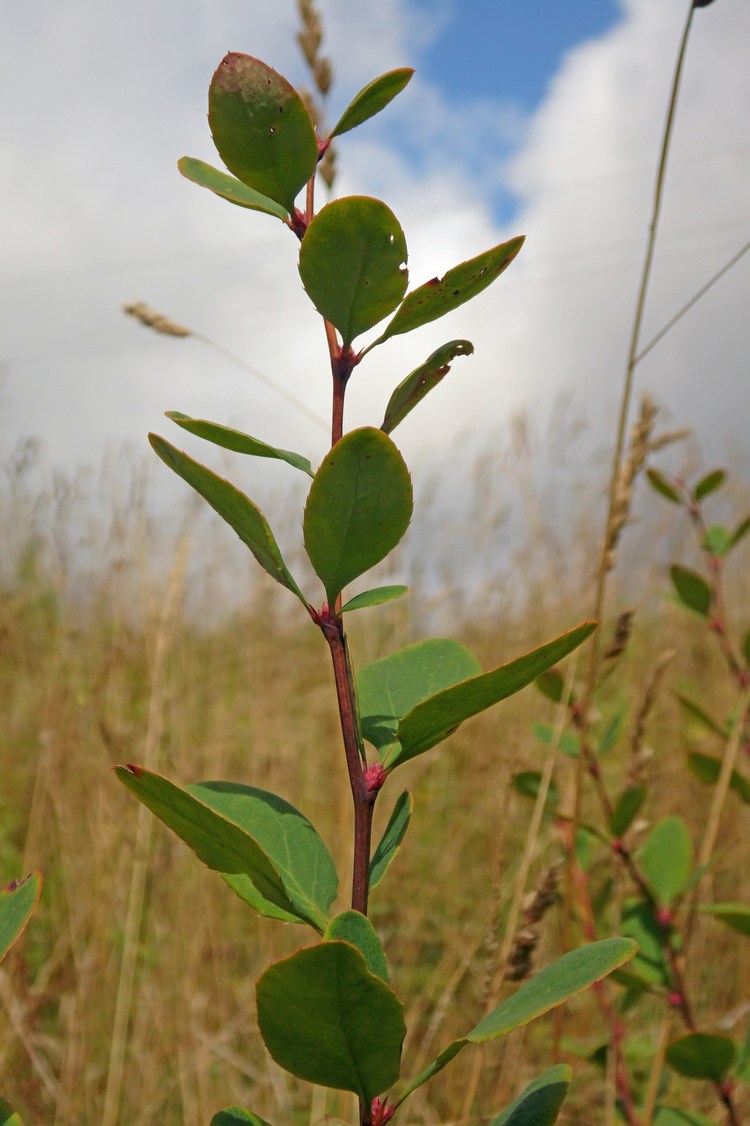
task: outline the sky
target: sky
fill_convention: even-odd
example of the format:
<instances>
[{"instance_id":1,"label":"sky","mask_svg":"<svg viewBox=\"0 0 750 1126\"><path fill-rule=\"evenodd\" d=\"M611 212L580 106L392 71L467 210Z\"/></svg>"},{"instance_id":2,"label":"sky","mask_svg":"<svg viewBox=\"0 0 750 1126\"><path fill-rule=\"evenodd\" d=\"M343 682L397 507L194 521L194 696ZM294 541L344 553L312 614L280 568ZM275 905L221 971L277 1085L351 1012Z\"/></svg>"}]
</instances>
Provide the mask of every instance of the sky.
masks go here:
<instances>
[{"instance_id":1,"label":"sky","mask_svg":"<svg viewBox=\"0 0 750 1126\"><path fill-rule=\"evenodd\" d=\"M172 409L232 425L317 461L325 451L325 433L265 385L197 339L160 338L123 315L122 304L140 299L244 359L318 415L328 415L327 361L321 327L298 281L296 240L277 220L230 206L179 177L175 161L185 153L219 165L205 120L208 81L227 49L260 56L295 83L307 80L294 38L297 22L294 0L132 0L127 6L112 0L36 1L0 6L0 95L4 119L0 142L0 454L6 457L22 438L37 438L48 472L95 467L124 444L146 453L145 433L155 429L212 464L215 451L177 430L162 414ZM430 326L379 348L357 371L350 386L347 426L378 424L392 388L440 344L457 337L473 340L475 356L458 360L448 378L394 434L414 471L460 460L462 452L498 441L513 413L525 411L550 427L569 400L586 422L589 445L611 442L649 219L656 161L677 49L687 10L686 0L379 0L319 0L335 83L328 114L334 120L359 86L392 67L413 65L416 75L403 94L378 117L339 140L337 194L379 195L394 210L406 232L412 286L516 234L527 235L523 252L483 296ZM747 240L750 227L749 6L746 0L717 0L695 15L679 103L654 272L644 324L644 342ZM750 262L748 254L638 366L637 391L648 389L663 406L666 423L694 427L707 462L747 449ZM288 466L262 463L238 478L248 490L284 479ZM184 485L159 485L171 499Z\"/></svg>"}]
</instances>

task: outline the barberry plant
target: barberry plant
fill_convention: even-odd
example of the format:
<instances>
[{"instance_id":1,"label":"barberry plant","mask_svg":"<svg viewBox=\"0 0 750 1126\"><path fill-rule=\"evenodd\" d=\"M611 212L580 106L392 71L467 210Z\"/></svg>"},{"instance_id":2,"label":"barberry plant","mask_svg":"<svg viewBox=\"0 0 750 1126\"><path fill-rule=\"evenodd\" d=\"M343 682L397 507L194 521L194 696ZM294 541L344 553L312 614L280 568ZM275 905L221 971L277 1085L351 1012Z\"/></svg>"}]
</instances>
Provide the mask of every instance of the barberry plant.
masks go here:
<instances>
[{"instance_id":1,"label":"barberry plant","mask_svg":"<svg viewBox=\"0 0 750 1126\"><path fill-rule=\"evenodd\" d=\"M299 276L321 320L332 380L330 445L315 468L309 458L218 423L172 411L167 415L176 425L218 446L257 458L277 458L311 479L302 519L304 549L321 586L308 592L287 566L265 514L240 490L157 434L149 437L156 454L208 502L232 528L265 571L298 601L303 616L319 630L329 650L353 808L352 884L348 907L335 906L339 881L331 854L310 820L284 798L241 782L211 781L181 785L134 763L116 767L116 776L253 910L266 917L311 928L317 940L269 967L256 984L259 1031L274 1061L308 1082L356 1094L360 1126L379 1126L395 1117L409 1096L454 1060L468 1045L502 1037L603 978L634 955L636 944L628 938L611 938L574 949L532 978L446 1048L417 1076L402 1075L404 1008L391 982L383 944L368 918L368 897L384 878L411 823L412 799L407 791L396 796L383 837L372 849L373 810L399 766L434 749L465 721L521 690L586 640L597 624L588 621L540 647L486 672L466 646L448 638L422 640L356 669L347 640L346 616L405 595L405 586L377 586L348 598L344 590L389 556L407 531L414 507L410 473L391 434L473 346L466 339L448 341L402 380L391 394L379 425L345 431L345 395L351 376L372 351L443 316L485 290L515 260L524 240L515 237L409 290L407 240L395 215L383 201L365 196L340 197L315 211L316 175L331 143L382 110L411 80L411 69L396 69L373 80L359 92L326 136L318 136L304 99L281 75L257 58L230 52L218 66L209 88L209 124L226 172L187 156L178 162L181 175L239 207L268 215L299 240ZM570 1079L569 1067L557 1064L530 1085L493 1123L542 1126L555 1122ZM228 1106L213 1117L214 1126L266 1122L248 1110ZM333 767L327 755L321 762L321 778Z\"/></svg>"}]
</instances>

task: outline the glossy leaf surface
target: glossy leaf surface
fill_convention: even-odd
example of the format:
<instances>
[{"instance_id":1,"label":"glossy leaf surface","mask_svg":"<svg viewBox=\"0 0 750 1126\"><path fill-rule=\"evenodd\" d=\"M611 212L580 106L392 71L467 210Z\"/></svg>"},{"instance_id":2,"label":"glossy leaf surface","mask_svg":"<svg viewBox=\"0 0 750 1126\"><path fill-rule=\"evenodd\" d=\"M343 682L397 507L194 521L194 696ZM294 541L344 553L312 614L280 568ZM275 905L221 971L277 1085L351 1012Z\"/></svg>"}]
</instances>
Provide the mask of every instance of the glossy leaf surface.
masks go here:
<instances>
[{"instance_id":1,"label":"glossy leaf surface","mask_svg":"<svg viewBox=\"0 0 750 1126\"><path fill-rule=\"evenodd\" d=\"M418 704L446 688L464 681L482 671L476 657L462 644L452 639L430 639L410 645L363 667L357 676L357 689L363 736L380 751L394 744L399 721Z\"/></svg>"},{"instance_id":2,"label":"glossy leaf surface","mask_svg":"<svg viewBox=\"0 0 750 1126\"><path fill-rule=\"evenodd\" d=\"M341 135L358 126L378 113L405 88L413 74L413 68L399 68L386 73L373 80L358 92L342 115L330 134L331 138Z\"/></svg>"},{"instance_id":3,"label":"glossy leaf surface","mask_svg":"<svg viewBox=\"0 0 750 1126\"><path fill-rule=\"evenodd\" d=\"M296 916L308 921L320 931L324 928L330 913L329 909L338 889L338 878L333 860L325 844L309 820L292 805L273 793L238 783L211 781L185 787L186 791L248 832L258 843L270 860L294 906ZM223 876L231 888L247 902L258 910L253 898L258 892L247 874L227 875Z\"/></svg>"},{"instance_id":4,"label":"glossy leaf surface","mask_svg":"<svg viewBox=\"0 0 750 1126\"><path fill-rule=\"evenodd\" d=\"M306 601L285 563L269 525L258 507L240 490L157 435L151 433L149 440L152 447L159 457L179 476L194 488L230 526L251 551L260 565L278 582L292 592L306 605Z\"/></svg>"},{"instance_id":5,"label":"glossy leaf surface","mask_svg":"<svg viewBox=\"0 0 750 1126\"><path fill-rule=\"evenodd\" d=\"M490 1126L552 1126L556 1121L569 1087L572 1076L572 1070L568 1065L560 1064L553 1067L531 1082L517 1099L500 1115L491 1121Z\"/></svg>"},{"instance_id":6,"label":"glossy leaf surface","mask_svg":"<svg viewBox=\"0 0 750 1126\"><path fill-rule=\"evenodd\" d=\"M210 1126L245 1126L271 1126L267 1121L248 1111L236 1106L229 1106L216 1113L211 1120Z\"/></svg>"},{"instance_id":7,"label":"glossy leaf surface","mask_svg":"<svg viewBox=\"0 0 750 1126\"><path fill-rule=\"evenodd\" d=\"M283 77L260 60L247 55L229 52L222 61L212 79L209 91L209 123L216 148L228 169L246 185L279 204L288 212L292 212L297 194L314 173L318 158L317 141L311 119L299 95Z\"/></svg>"},{"instance_id":8,"label":"glossy leaf surface","mask_svg":"<svg viewBox=\"0 0 750 1126\"><path fill-rule=\"evenodd\" d=\"M255 839L242 828L167 779L138 766L130 765L115 767L115 774L127 789L193 850L208 867L221 873L247 875L261 897L258 909L263 914L262 905L268 903L274 910L273 917L284 918L290 916L293 921L308 921L297 912L280 876L268 856ZM280 909L287 914L275 913Z\"/></svg>"},{"instance_id":9,"label":"glossy leaf surface","mask_svg":"<svg viewBox=\"0 0 750 1126\"><path fill-rule=\"evenodd\" d=\"M356 947L362 955L369 971L388 983L389 979L387 964L381 941L368 918L355 910L345 910L331 919L324 933L324 940L328 941L339 940L347 942Z\"/></svg>"},{"instance_id":10,"label":"glossy leaf surface","mask_svg":"<svg viewBox=\"0 0 750 1126\"><path fill-rule=\"evenodd\" d=\"M307 229L300 248L299 271L305 289L318 312L338 329L346 346L393 311L402 299L408 280L406 267L407 249L404 233L392 211L381 201L369 197L353 196L336 200L321 209Z\"/></svg>"},{"instance_id":11,"label":"glossy leaf surface","mask_svg":"<svg viewBox=\"0 0 750 1126\"><path fill-rule=\"evenodd\" d=\"M206 188L218 196L238 206L267 213L286 222L288 216L286 208L272 199L256 191L232 176L196 158L184 157L178 161L178 169L185 178L198 185Z\"/></svg>"},{"instance_id":12,"label":"glossy leaf surface","mask_svg":"<svg viewBox=\"0 0 750 1126\"><path fill-rule=\"evenodd\" d=\"M247 455L281 460L313 477L314 474L309 460L294 452L271 446L238 430L202 419L197 419L176 411L168 411L165 416L185 430L223 448Z\"/></svg>"},{"instance_id":13,"label":"glossy leaf surface","mask_svg":"<svg viewBox=\"0 0 750 1126\"><path fill-rule=\"evenodd\" d=\"M4 957L21 934L38 902L42 886L42 874L37 871L0 889L0 962Z\"/></svg>"},{"instance_id":14,"label":"glossy leaf surface","mask_svg":"<svg viewBox=\"0 0 750 1126\"><path fill-rule=\"evenodd\" d=\"M733 1064L736 1056L736 1045L727 1037L702 1033L692 1033L679 1038L668 1046L665 1055L666 1062L675 1070L688 1078L721 1082Z\"/></svg>"},{"instance_id":15,"label":"glossy leaf surface","mask_svg":"<svg viewBox=\"0 0 750 1126\"><path fill-rule=\"evenodd\" d=\"M297 1077L323 1086L352 1091L368 1103L398 1080L402 1045L406 1030L401 1003L387 984L368 970L361 952L347 942L331 941L301 950L270 967L259 980L256 989L259 1030L273 1059Z\"/></svg>"},{"instance_id":16,"label":"glossy leaf surface","mask_svg":"<svg viewBox=\"0 0 750 1126\"><path fill-rule=\"evenodd\" d=\"M405 835L411 818L413 807L413 800L408 791L404 791L399 797L395 804L381 839L370 861L369 870L369 885L371 891L379 884L396 855Z\"/></svg>"},{"instance_id":17,"label":"glossy leaf surface","mask_svg":"<svg viewBox=\"0 0 750 1126\"><path fill-rule=\"evenodd\" d=\"M547 668L557 663L584 641L596 627L596 623L585 623L558 638L500 667L448 688L419 704L402 719L398 726L397 737L400 747L384 757L384 765L391 767L413 758L434 746L445 738L463 721L485 710L524 688Z\"/></svg>"},{"instance_id":18,"label":"glossy leaf surface","mask_svg":"<svg viewBox=\"0 0 750 1126\"><path fill-rule=\"evenodd\" d=\"M670 577L677 593L682 603L696 613L704 617L708 615L711 605L711 590L705 580L697 573L674 563L670 568Z\"/></svg>"},{"instance_id":19,"label":"glossy leaf surface","mask_svg":"<svg viewBox=\"0 0 750 1126\"><path fill-rule=\"evenodd\" d=\"M519 237L497 246L451 269L441 278L434 278L407 294L383 333L370 347L374 347L393 336L411 331L435 320L454 310L483 291L509 266L520 250L524 239Z\"/></svg>"},{"instance_id":20,"label":"glossy leaf surface","mask_svg":"<svg viewBox=\"0 0 750 1126\"><path fill-rule=\"evenodd\" d=\"M408 593L408 587L404 585L391 585L371 589L355 596L348 601L341 609L341 613L381 605L399 598Z\"/></svg>"},{"instance_id":21,"label":"glossy leaf surface","mask_svg":"<svg viewBox=\"0 0 750 1126\"><path fill-rule=\"evenodd\" d=\"M584 990L632 958L636 951L636 944L627 938L612 938L590 944L567 953L528 981L487 1016L463 1038L455 1041L412 1082L400 1098L399 1103L441 1070L469 1043L479 1043L502 1036L528 1023Z\"/></svg>"},{"instance_id":22,"label":"glossy leaf surface","mask_svg":"<svg viewBox=\"0 0 750 1126\"><path fill-rule=\"evenodd\" d=\"M305 548L315 571L324 584L330 606L346 584L379 563L400 541L410 522L413 505L411 480L405 462L393 442L379 429L363 428L347 433L331 450L316 473L305 508L303 524Z\"/></svg>"},{"instance_id":23,"label":"glossy leaf surface","mask_svg":"<svg viewBox=\"0 0 750 1126\"><path fill-rule=\"evenodd\" d=\"M680 817L670 817L663 820L652 829L639 852L640 861L648 882L660 905L669 907L689 884L692 868L692 841L685 822Z\"/></svg>"},{"instance_id":24,"label":"glossy leaf surface","mask_svg":"<svg viewBox=\"0 0 750 1126\"><path fill-rule=\"evenodd\" d=\"M387 406L381 428L385 433L390 433L432 389L438 385L449 371L452 362L458 355L471 355L475 349L468 340L456 340L442 346L430 355L428 359L404 379L393 392Z\"/></svg>"}]
</instances>

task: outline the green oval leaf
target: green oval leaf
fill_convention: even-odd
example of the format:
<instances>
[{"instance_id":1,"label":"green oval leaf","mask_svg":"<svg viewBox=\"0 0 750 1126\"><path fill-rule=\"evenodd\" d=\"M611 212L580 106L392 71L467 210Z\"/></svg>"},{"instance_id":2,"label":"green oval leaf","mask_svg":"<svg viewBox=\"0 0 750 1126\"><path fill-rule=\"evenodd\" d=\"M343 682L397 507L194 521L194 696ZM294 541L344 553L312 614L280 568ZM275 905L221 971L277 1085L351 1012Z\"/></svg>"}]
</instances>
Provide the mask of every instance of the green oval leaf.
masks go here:
<instances>
[{"instance_id":1,"label":"green oval leaf","mask_svg":"<svg viewBox=\"0 0 750 1126\"><path fill-rule=\"evenodd\" d=\"M732 537L732 546L734 546L744 538L750 531L750 516L748 516L740 523L734 531Z\"/></svg>"},{"instance_id":2,"label":"green oval leaf","mask_svg":"<svg viewBox=\"0 0 750 1126\"><path fill-rule=\"evenodd\" d=\"M655 469L649 468L646 472L647 479L654 490L668 500L678 505L684 505L683 497L664 475Z\"/></svg>"},{"instance_id":3,"label":"green oval leaf","mask_svg":"<svg viewBox=\"0 0 750 1126\"><path fill-rule=\"evenodd\" d=\"M376 588L363 592L349 600L341 609L341 613L383 604L401 597L408 592L408 587L403 585L390 585Z\"/></svg>"},{"instance_id":4,"label":"green oval leaf","mask_svg":"<svg viewBox=\"0 0 750 1126\"><path fill-rule=\"evenodd\" d=\"M319 313L339 330L345 349L359 335L379 322L396 308L404 294L408 278L405 266L408 257L405 236L393 212L380 200L354 195L337 200L322 208L305 232L300 249L299 272L306 291Z\"/></svg>"},{"instance_id":5,"label":"green oval leaf","mask_svg":"<svg viewBox=\"0 0 750 1126\"><path fill-rule=\"evenodd\" d=\"M680 817L670 817L663 820L652 829L639 852L640 861L650 886L660 904L668 907L689 885L692 868L692 841L685 822Z\"/></svg>"},{"instance_id":6,"label":"green oval leaf","mask_svg":"<svg viewBox=\"0 0 750 1126\"><path fill-rule=\"evenodd\" d=\"M325 844L309 820L292 805L276 795L260 789L233 782L210 781L184 787L189 793L248 832L265 852L279 876L294 907L297 918L301 917L320 930L324 927L338 889L338 877L333 860ZM234 891L254 908L258 909L254 900L257 890L247 874L225 875L224 879Z\"/></svg>"},{"instance_id":7,"label":"green oval leaf","mask_svg":"<svg viewBox=\"0 0 750 1126\"><path fill-rule=\"evenodd\" d=\"M318 158L318 147L314 129L308 113L299 95L283 77L260 60L243 54L230 52L225 56L214 75L209 90L209 123L216 148L228 169L246 185L279 204L288 212L292 212L296 196L314 173Z\"/></svg>"},{"instance_id":8,"label":"green oval leaf","mask_svg":"<svg viewBox=\"0 0 750 1126\"><path fill-rule=\"evenodd\" d=\"M733 536L728 529L720 525L715 525L707 528L702 545L705 551L718 558L722 558L726 556L733 546Z\"/></svg>"},{"instance_id":9,"label":"green oval leaf","mask_svg":"<svg viewBox=\"0 0 750 1126\"><path fill-rule=\"evenodd\" d=\"M471 355L475 349L470 341L456 340L442 346L430 355L426 361L408 375L394 391L387 406L381 429L389 434L433 388L438 385L450 370L451 362L459 355Z\"/></svg>"},{"instance_id":10,"label":"green oval leaf","mask_svg":"<svg viewBox=\"0 0 750 1126\"><path fill-rule=\"evenodd\" d=\"M572 1068L559 1063L531 1082L517 1099L502 1113L490 1123L490 1126L552 1126L556 1122L572 1078Z\"/></svg>"},{"instance_id":11,"label":"green oval leaf","mask_svg":"<svg viewBox=\"0 0 750 1126\"><path fill-rule=\"evenodd\" d=\"M375 79L359 91L342 115L330 135L331 139L341 135L361 124L378 113L405 88L413 74L413 68L399 68L386 73Z\"/></svg>"},{"instance_id":12,"label":"green oval leaf","mask_svg":"<svg viewBox=\"0 0 750 1126\"><path fill-rule=\"evenodd\" d=\"M521 690L548 668L556 664L589 637L598 623L587 622L552 641L504 665L446 689L417 705L399 723L396 735L401 748L396 748L383 759L384 766L391 768L424 752L443 740L463 721L485 710Z\"/></svg>"},{"instance_id":13,"label":"green oval leaf","mask_svg":"<svg viewBox=\"0 0 750 1126\"><path fill-rule=\"evenodd\" d=\"M412 331L445 315L479 294L493 282L510 264L519 252L524 241L524 237L517 237L495 247L449 270L442 279L434 278L407 294L383 333L365 352L380 344L390 337Z\"/></svg>"},{"instance_id":14,"label":"green oval leaf","mask_svg":"<svg viewBox=\"0 0 750 1126\"><path fill-rule=\"evenodd\" d=\"M400 719L420 703L444 689L461 682L481 671L481 667L476 657L462 644L452 639L429 639L411 645L361 668L357 677L357 693L363 736L381 753L396 742L396 732Z\"/></svg>"},{"instance_id":15,"label":"green oval leaf","mask_svg":"<svg viewBox=\"0 0 750 1126\"><path fill-rule=\"evenodd\" d=\"M719 758L699 752L690 752L687 757L689 767L693 774L705 783L716 784L720 776L722 764ZM750 804L750 781L737 771L733 769L730 781L730 788L734 790L745 804Z\"/></svg>"},{"instance_id":16,"label":"green oval leaf","mask_svg":"<svg viewBox=\"0 0 750 1126\"><path fill-rule=\"evenodd\" d=\"M306 606L307 602L287 568L272 532L263 514L251 500L233 485L170 444L158 435L150 434L149 439L152 448L167 466L196 490L233 529L250 550L259 563L275 580L295 594Z\"/></svg>"},{"instance_id":17,"label":"green oval leaf","mask_svg":"<svg viewBox=\"0 0 750 1126\"><path fill-rule=\"evenodd\" d=\"M743 935L750 937L750 906L739 903L717 903L703 906L699 908L702 913L711 915L732 929Z\"/></svg>"},{"instance_id":18,"label":"green oval leaf","mask_svg":"<svg viewBox=\"0 0 750 1126\"><path fill-rule=\"evenodd\" d=\"M363 957L369 971L388 983L389 977L386 959L382 944L370 921L362 914L353 910L345 910L331 919L323 936L325 941L339 940L348 942L359 950Z\"/></svg>"},{"instance_id":19,"label":"green oval leaf","mask_svg":"<svg viewBox=\"0 0 750 1126\"><path fill-rule=\"evenodd\" d=\"M654 1126L714 1126L714 1122L702 1114L662 1105L657 1108L653 1122Z\"/></svg>"},{"instance_id":20,"label":"green oval leaf","mask_svg":"<svg viewBox=\"0 0 750 1126\"><path fill-rule=\"evenodd\" d=\"M0 890L0 962L5 956L23 931L39 900L42 886L42 874L37 871L20 880L15 880Z\"/></svg>"},{"instance_id":21,"label":"green oval leaf","mask_svg":"<svg viewBox=\"0 0 750 1126\"><path fill-rule=\"evenodd\" d=\"M603 978L633 957L637 949L635 942L626 938L610 938L570 951L527 982L489 1014L465 1037L455 1041L432 1062L407 1088L399 1100L398 1106L416 1089L440 1071L469 1043L480 1043L503 1036L551 1010Z\"/></svg>"},{"instance_id":22,"label":"green oval leaf","mask_svg":"<svg viewBox=\"0 0 750 1126\"><path fill-rule=\"evenodd\" d=\"M724 740L729 739L729 732L726 726L721 724L717 721L699 705L684 694L677 692L677 700L686 712L702 726L717 735Z\"/></svg>"},{"instance_id":23,"label":"green oval leaf","mask_svg":"<svg viewBox=\"0 0 750 1126\"><path fill-rule=\"evenodd\" d=\"M272 446L235 429L202 419L193 418L176 411L167 411L165 416L187 431L223 448L248 455L283 460L313 478L314 474L309 460L294 452Z\"/></svg>"},{"instance_id":24,"label":"green oval leaf","mask_svg":"<svg viewBox=\"0 0 750 1126\"><path fill-rule=\"evenodd\" d=\"M305 548L315 571L323 583L331 606L345 585L381 561L400 541L410 522L413 505L411 480L405 462L393 442L379 429L363 428L346 434L331 450L316 473L305 508L303 524Z\"/></svg>"},{"instance_id":25,"label":"green oval leaf","mask_svg":"<svg viewBox=\"0 0 750 1126\"><path fill-rule=\"evenodd\" d=\"M125 787L196 853L200 860L211 869L227 875L243 874L247 876L258 892L258 905L252 904L260 913L291 921L311 922L297 910L286 890L282 879L265 851L251 834L166 778L135 765L115 767L115 774ZM317 921L317 928L323 930L327 920L323 917Z\"/></svg>"},{"instance_id":26,"label":"green oval leaf","mask_svg":"<svg viewBox=\"0 0 750 1126\"><path fill-rule=\"evenodd\" d=\"M565 679L562 673L559 669L553 667L547 670L537 678L534 683L543 695L555 703L560 703L563 698L565 687ZM570 705L574 702L571 698Z\"/></svg>"},{"instance_id":27,"label":"green oval leaf","mask_svg":"<svg viewBox=\"0 0 750 1126\"><path fill-rule=\"evenodd\" d=\"M185 178L198 185L206 188L222 198L236 205L269 214L286 222L288 218L287 210L272 199L261 194L235 178L196 158L182 157L178 162L178 169Z\"/></svg>"},{"instance_id":28,"label":"green oval leaf","mask_svg":"<svg viewBox=\"0 0 750 1126\"><path fill-rule=\"evenodd\" d=\"M651 909L641 900L628 900L623 905L620 927L624 935L635 940L638 945L638 951L630 967L631 972L648 984L659 984L668 989L670 981L670 973L665 959L664 946L664 937Z\"/></svg>"},{"instance_id":29,"label":"green oval leaf","mask_svg":"<svg viewBox=\"0 0 750 1126\"><path fill-rule=\"evenodd\" d=\"M614 838L619 838L629 829L642 807L648 792L646 786L642 784L632 784L626 788L618 800L610 819L610 831Z\"/></svg>"},{"instance_id":30,"label":"green oval leaf","mask_svg":"<svg viewBox=\"0 0 750 1126\"><path fill-rule=\"evenodd\" d=\"M270 967L259 980L256 989L259 1030L273 1059L297 1077L323 1086L352 1091L368 1104L399 1078L401 1050L406 1030L401 1002L387 984L368 970L361 952L347 942L333 941L303 949Z\"/></svg>"},{"instance_id":31,"label":"green oval leaf","mask_svg":"<svg viewBox=\"0 0 750 1126\"><path fill-rule=\"evenodd\" d=\"M541 774L536 771L522 771L513 776L512 783L514 789L521 795L535 801L538 795L541 783ZM559 795L555 783L551 780L545 803L545 810L555 809L559 801Z\"/></svg>"},{"instance_id":32,"label":"green oval leaf","mask_svg":"<svg viewBox=\"0 0 750 1126\"><path fill-rule=\"evenodd\" d=\"M674 563L670 568L670 575L676 591L682 603L687 607L703 617L708 616L711 606L712 597L710 588L704 579L697 573Z\"/></svg>"},{"instance_id":33,"label":"green oval leaf","mask_svg":"<svg viewBox=\"0 0 750 1126\"><path fill-rule=\"evenodd\" d=\"M268 1122L253 1113L236 1106L229 1106L216 1113L211 1120L210 1126L242 1126L242 1124L253 1126L271 1126Z\"/></svg>"},{"instance_id":34,"label":"green oval leaf","mask_svg":"<svg viewBox=\"0 0 750 1126\"><path fill-rule=\"evenodd\" d=\"M678 1073L692 1079L709 1080L720 1084L732 1065L736 1056L736 1047L733 1041L725 1037L701 1033L691 1033L672 1042L667 1048L665 1055L666 1062Z\"/></svg>"},{"instance_id":35,"label":"green oval leaf","mask_svg":"<svg viewBox=\"0 0 750 1126\"><path fill-rule=\"evenodd\" d=\"M693 490L693 498L696 502L701 500L719 488L725 482L727 475L723 469L717 469L704 476L696 485Z\"/></svg>"},{"instance_id":36,"label":"green oval leaf","mask_svg":"<svg viewBox=\"0 0 750 1126\"><path fill-rule=\"evenodd\" d=\"M408 791L404 791L399 797L395 804L383 835L371 859L369 866L369 886L371 891L379 884L399 849L409 825L413 808L413 800Z\"/></svg>"}]
</instances>

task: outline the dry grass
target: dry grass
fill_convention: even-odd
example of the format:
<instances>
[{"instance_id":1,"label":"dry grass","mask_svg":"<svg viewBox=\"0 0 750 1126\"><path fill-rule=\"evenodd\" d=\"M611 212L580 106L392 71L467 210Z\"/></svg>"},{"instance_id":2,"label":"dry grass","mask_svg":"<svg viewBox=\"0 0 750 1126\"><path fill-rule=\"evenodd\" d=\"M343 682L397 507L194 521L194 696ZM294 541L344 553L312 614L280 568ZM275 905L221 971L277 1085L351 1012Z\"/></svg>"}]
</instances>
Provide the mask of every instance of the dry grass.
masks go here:
<instances>
[{"instance_id":1,"label":"dry grass","mask_svg":"<svg viewBox=\"0 0 750 1126\"><path fill-rule=\"evenodd\" d=\"M109 1120L122 1126L204 1126L219 1107L235 1101L276 1123L309 1124L326 1112L348 1114L347 1097L316 1092L311 1113L308 1090L267 1060L254 1024L254 980L269 961L313 938L312 933L257 918L160 825L146 818L109 772L115 761L146 761L180 781L226 777L277 791L305 811L327 840L347 888L350 821L349 798L325 646L306 618L286 618L266 582L249 583L250 569L235 572L249 592L230 615L210 617L222 554L186 575L184 560L203 528L219 524L188 521L167 540L148 522L140 488L133 484L106 523L91 523L86 557L96 561L82 583L73 541L83 522L71 488L41 499L24 492L16 476L3 501L6 526L13 529L0 588L0 871L9 879L37 866L46 874L42 902L25 935L0 971L0 1090L33 1125L90 1126L102 1123L109 1084ZM531 690L463 727L446 745L401 769L383 796L380 823L403 785L415 792L416 816L402 853L374 897L373 915L389 954L394 985L408 1006L407 1075L480 1017L489 999L532 808L509 784L518 769L540 769L545 751L530 733L534 721L556 722L553 705ZM674 701L674 686L686 683L721 717L732 705L732 691L710 639L696 624L643 590L647 613L635 617L632 637L598 705L604 722L620 706L626 713L621 741L605 762L611 783L631 769L628 724L637 721L645 687L667 647L677 654L661 679L646 724L649 822L668 812L682 815L699 835L708 795L684 768L686 740L718 752L708 737L686 727ZM520 612L494 606L480 621L452 619L450 632L471 644L487 668L583 618L570 597L571 575L562 600L536 573L529 588L545 592ZM749 994L750 966L732 933L699 921L688 969L703 1027L714 1031ZM496 1111L551 1060L552 1025L542 1020L523 1033L483 1050L476 1074L477 1106ZM746 808L731 794L707 889L717 899L742 899L748 861ZM411 1100L404 1123L457 1123L473 1064L468 1052ZM416 621L400 606L362 614L351 626L355 660L369 659L411 639ZM601 1125L601 1072L582 1061L562 1122ZM634 1070L646 1078L664 1006L648 999L628 1015ZM563 1029L566 1045L590 1055L607 1036L591 996L569 1005ZM545 819L531 855L531 885L562 855L556 825ZM559 952L559 914L553 907L541 922L537 965ZM671 1081L680 1104L713 1113L712 1092ZM555 771L561 792L570 783L571 761L560 755ZM601 858L590 875L596 891L611 872ZM167 568L147 563L156 544ZM430 626L429 606L416 619L422 632ZM133 953L132 986L122 975ZM747 1017L742 1012L732 1031L738 1037ZM605 926L617 927L612 907Z\"/></svg>"}]
</instances>

